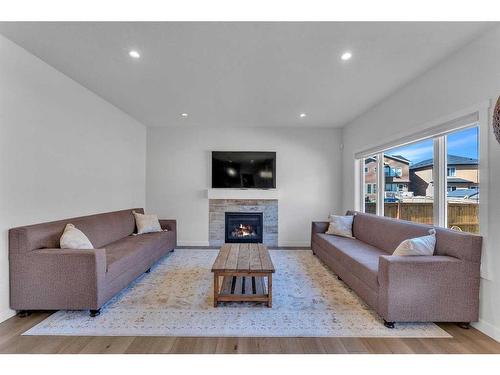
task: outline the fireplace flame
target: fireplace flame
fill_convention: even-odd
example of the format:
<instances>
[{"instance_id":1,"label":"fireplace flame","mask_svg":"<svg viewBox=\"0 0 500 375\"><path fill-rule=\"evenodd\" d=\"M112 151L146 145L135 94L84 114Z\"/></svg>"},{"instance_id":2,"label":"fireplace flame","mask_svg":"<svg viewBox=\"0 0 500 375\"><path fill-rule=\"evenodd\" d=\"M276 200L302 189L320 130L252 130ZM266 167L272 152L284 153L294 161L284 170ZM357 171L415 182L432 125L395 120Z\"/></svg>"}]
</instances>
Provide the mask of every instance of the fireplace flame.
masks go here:
<instances>
[{"instance_id":1,"label":"fireplace flame","mask_svg":"<svg viewBox=\"0 0 500 375\"><path fill-rule=\"evenodd\" d=\"M256 234L252 226L247 224L239 224L239 226L234 229L231 233L233 237L242 237L255 236Z\"/></svg>"}]
</instances>

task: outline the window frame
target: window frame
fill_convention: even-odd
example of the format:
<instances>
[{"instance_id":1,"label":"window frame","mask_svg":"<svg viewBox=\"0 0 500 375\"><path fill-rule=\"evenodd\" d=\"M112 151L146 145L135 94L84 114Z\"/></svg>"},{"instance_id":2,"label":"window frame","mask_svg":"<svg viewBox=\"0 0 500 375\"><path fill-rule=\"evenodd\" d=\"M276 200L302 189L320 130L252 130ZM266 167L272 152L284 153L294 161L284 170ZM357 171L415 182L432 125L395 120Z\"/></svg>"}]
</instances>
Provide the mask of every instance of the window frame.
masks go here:
<instances>
[{"instance_id":1,"label":"window frame","mask_svg":"<svg viewBox=\"0 0 500 375\"><path fill-rule=\"evenodd\" d=\"M414 134L405 135L381 145L360 151L354 153L355 166L362 166L359 161L367 157L377 156L378 160L377 170L384 170L383 153L390 149L428 139L434 139L435 144L434 151L434 188L435 193L441 189L441 197L435 196L434 226L445 226L447 218L446 206L447 178L446 144L446 136L451 133L473 127L478 127L479 131L479 184L482 198L479 202L479 231L483 238L483 243L487 243L488 225L489 177L488 143L489 139L489 124L495 102L488 100L444 117L413 127L413 129L422 129ZM360 211L364 210L363 189L359 189L364 183L363 168L356 168L355 179L355 185L356 189L354 207ZM377 215L383 215L383 189L377 189ZM380 175L385 173L377 172L377 186L384 186L385 179L380 180ZM491 271L486 268L481 271L490 279ZM488 252L484 252L484 258L489 259ZM486 260L486 264L492 264Z\"/></svg>"},{"instance_id":2,"label":"window frame","mask_svg":"<svg viewBox=\"0 0 500 375\"><path fill-rule=\"evenodd\" d=\"M433 193L433 225L447 228L448 215L447 211L448 207L447 200L448 186L447 182L448 174L447 151L447 136L458 131L474 128L478 129L478 136L480 141L482 131L479 120L470 123L455 127L452 127L435 135L430 135L424 138L417 139L413 141L408 141L403 144L397 144L369 156L377 158L377 164L381 167L377 173L377 183L383 181L384 190L380 190L375 193L372 188L370 194L376 194L376 214L379 216L384 216L385 191L400 192L398 183L385 184L386 171L389 170L389 176L392 177L392 171L397 169L384 164L384 156L387 151L393 148L412 144L424 141L429 139L433 140ZM479 163L478 167L480 171L482 162L481 157L482 153L480 146L478 150L479 156ZM365 208L364 204L359 206L364 213ZM479 230L481 234L481 214L480 216ZM481 185L481 173L480 175L479 187ZM364 181L364 175L360 176ZM387 185L391 185L390 190Z\"/></svg>"}]
</instances>

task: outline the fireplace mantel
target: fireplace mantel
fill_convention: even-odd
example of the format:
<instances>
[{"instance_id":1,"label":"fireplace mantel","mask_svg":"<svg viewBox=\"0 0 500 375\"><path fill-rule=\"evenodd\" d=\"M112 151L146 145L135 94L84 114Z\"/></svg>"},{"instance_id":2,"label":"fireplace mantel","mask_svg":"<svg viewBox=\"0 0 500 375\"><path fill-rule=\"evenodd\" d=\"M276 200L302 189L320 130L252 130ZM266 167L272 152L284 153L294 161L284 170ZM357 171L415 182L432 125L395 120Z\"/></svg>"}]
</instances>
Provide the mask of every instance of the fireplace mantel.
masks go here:
<instances>
[{"instance_id":1,"label":"fireplace mantel","mask_svg":"<svg viewBox=\"0 0 500 375\"><path fill-rule=\"evenodd\" d=\"M207 189L207 199L245 199L247 200L252 199L258 200L279 199L279 190L275 189L226 189L218 188L214 189L210 188L211 189Z\"/></svg>"}]
</instances>

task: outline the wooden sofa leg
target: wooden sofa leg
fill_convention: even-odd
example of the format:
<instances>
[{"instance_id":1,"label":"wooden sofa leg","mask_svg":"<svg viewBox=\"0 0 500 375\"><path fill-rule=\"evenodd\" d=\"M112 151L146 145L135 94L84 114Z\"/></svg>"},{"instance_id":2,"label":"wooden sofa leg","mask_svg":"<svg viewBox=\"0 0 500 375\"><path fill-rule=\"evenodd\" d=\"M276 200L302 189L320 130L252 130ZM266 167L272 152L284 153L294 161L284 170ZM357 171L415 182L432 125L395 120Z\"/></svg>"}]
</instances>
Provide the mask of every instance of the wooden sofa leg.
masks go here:
<instances>
[{"instance_id":1,"label":"wooden sofa leg","mask_svg":"<svg viewBox=\"0 0 500 375\"><path fill-rule=\"evenodd\" d=\"M149 268L144 272L146 273L150 273L151 272L151 268Z\"/></svg>"},{"instance_id":2,"label":"wooden sofa leg","mask_svg":"<svg viewBox=\"0 0 500 375\"><path fill-rule=\"evenodd\" d=\"M339 281L343 281L341 277L339 276L337 276L337 278Z\"/></svg>"},{"instance_id":3,"label":"wooden sofa leg","mask_svg":"<svg viewBox=\"0 0 500 375\"><path fill-rule=\"evenodd\" d=\"M99 309L95 310L90 310L90 317L95 317L99 315L100 315L100 310L102 309Z\"/></svg>"},{"instance_id":4,"label":"wooden sofa leg","mask_svg":"<svg viewBox=\"0 0 500 375\"><path fill-rule=\"evenodd\" d=\"M25 310L19 310L17 314L17 316L21 318L25 318L29 316L30 314L31 316L31 311Z\"/></svg>"},{"instance_id":5,"label":"wooden sofa leg","mask_svg":"<svg viewBox=\"0 0 500 375\"><path fill-rule=\"evenodd\" d=\"M458 326L463 329L469 329L470 327L470 322L460 322L456 324L458 325Z\"/></svg>"},{"instance_id":6,"label":"wooden sofa leg","mask_svg":"<svg viewBox=\"0 0 500 375\"><path fill-rule=\"evenodd\" d=\"M386 328L393 329L395 328L395 323L393 322L389 322L385 320L384 321L384 325Z\"/></svg>"}]
</instances>

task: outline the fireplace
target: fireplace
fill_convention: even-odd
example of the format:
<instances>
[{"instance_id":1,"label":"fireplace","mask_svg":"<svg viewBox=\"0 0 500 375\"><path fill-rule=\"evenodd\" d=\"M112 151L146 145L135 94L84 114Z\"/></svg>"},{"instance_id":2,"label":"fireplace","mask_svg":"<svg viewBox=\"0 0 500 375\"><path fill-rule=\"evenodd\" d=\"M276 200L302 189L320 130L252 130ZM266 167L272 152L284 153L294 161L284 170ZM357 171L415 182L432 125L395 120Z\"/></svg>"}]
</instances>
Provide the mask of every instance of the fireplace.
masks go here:
<instances>
[{"instance_id":1,"label":"fireplace","mask_svg":"<svg viewBox=\"0 0 500 375\"><path fill-rule=\"evenodd\" d=\"M263 213L261 212L254 213L254 212L249 213L245 212L225 212L225 243L263 243Z\"/></svg>"},{"instance_id":2,"label":"fireplace","mask_svg":"<svg viewBox=\"0 0 500 375\"><path fill-rule=\"evenodd\" d=\"M278 247L278 199L209 199L209 245L212 247L219 247L227 241L226 228L226 213L242 214L249 213L253 214L262 213L262 223L261 227L262 239L261 243L269 247Z\"/></svg>"}]
</instances>

